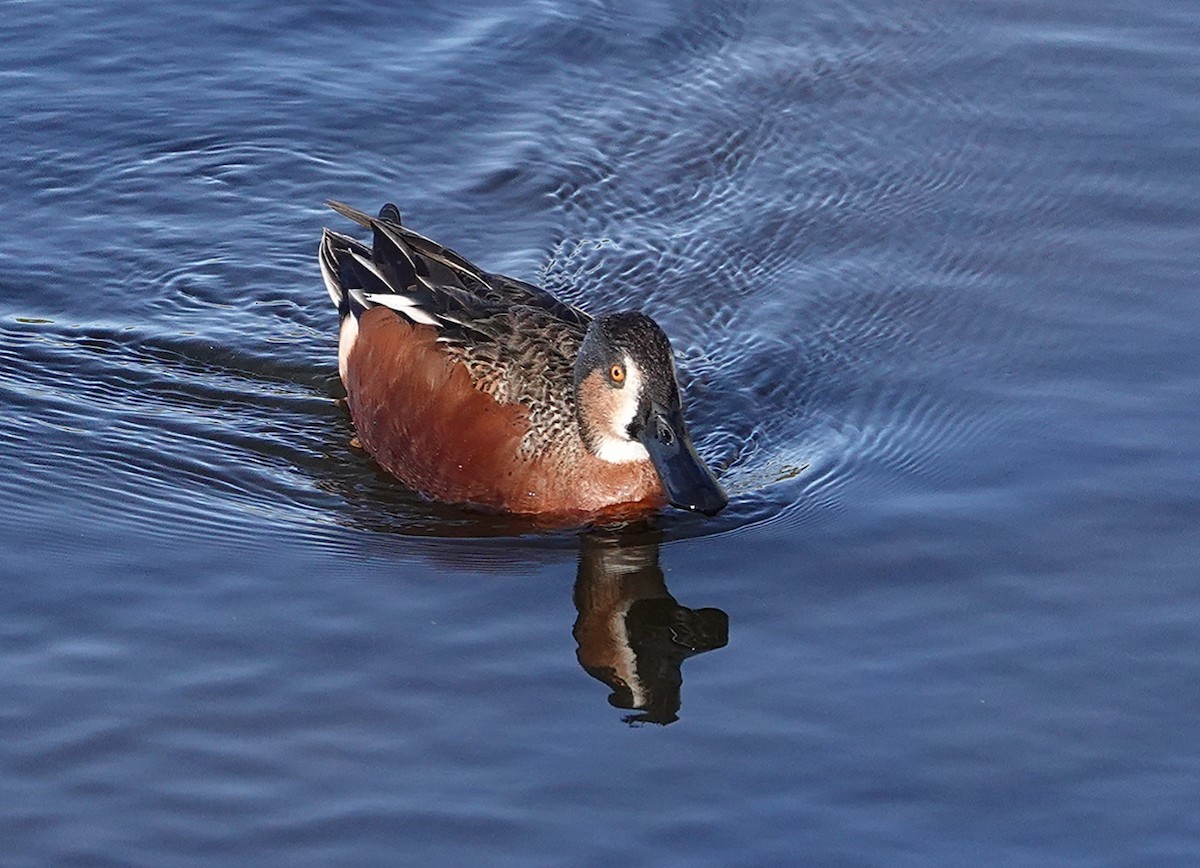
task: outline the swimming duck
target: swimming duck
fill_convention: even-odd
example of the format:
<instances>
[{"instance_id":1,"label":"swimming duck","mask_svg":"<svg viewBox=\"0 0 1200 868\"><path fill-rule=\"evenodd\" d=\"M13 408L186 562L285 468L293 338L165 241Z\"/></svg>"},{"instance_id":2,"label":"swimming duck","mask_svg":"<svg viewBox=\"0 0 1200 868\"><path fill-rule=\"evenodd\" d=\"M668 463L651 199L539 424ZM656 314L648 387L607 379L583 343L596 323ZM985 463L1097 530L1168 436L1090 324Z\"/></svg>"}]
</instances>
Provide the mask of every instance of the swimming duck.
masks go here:
<instances>
[{"instance_id":1,"label":"swimming duck","mask_svg":"<svg viewBox=\"0 0 1200 868\"><path fill-rule=\"evenodd\" d=\"M695 451L685 421L671 347L663 330L643 312L617 312L594 317L531 284L480 269L456 253L404 227L397 207L387 204L377 218L338 202L328 203L337 212L373 232L372 246L325 228L319 247L320 270L340 317L339 370L360 444L389 473L425 497L515 513L561 516L649 510L667 503L710 516L727 505L728 496Z\"/></svg>"}]
</instances>

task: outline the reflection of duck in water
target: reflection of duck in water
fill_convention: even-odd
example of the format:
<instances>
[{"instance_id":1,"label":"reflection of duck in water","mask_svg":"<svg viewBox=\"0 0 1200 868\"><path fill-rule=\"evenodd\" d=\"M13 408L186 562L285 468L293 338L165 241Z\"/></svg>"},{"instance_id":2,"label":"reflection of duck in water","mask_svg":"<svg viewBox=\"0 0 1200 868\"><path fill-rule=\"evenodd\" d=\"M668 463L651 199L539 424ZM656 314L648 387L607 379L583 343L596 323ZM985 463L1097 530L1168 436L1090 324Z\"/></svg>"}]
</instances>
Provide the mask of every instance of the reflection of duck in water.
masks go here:
<instances>
[{"instance_id":1,"label":"reflection of duck in water","mask_svg":"<svg viewBox=\"0 0 1200 868\"><path fill-rule=\"evenodd\" d=\"M666 502L712 516L727 504L727 496L694 449L686 426L670 344L662 329L644 314L629 311L594 317L532 285L481 270L457 254L404 227L395 205L385 205L378 218L333 202L336 211L373 231L373 246L325 229L318 253L322 275L341 318L339 368L359 440L382 467L415 490L441 501L473 504L515 513L580 517L620 508L645 512Z\"/></svg>"},{"instance_id":2,"label":"reflection of duck in water","mask_svg":"<svg viewBox=\"0 0 1200 868\"><path fill-rule=\"evenodd\" d=\"M681 664L687 657L728 644L728 614L717 608L690 609L678 604L667 589L658 560L658 535L621 536L613 532L595 532L583 536L574 598L578 614L573 633L578 643L577 657L584 670L613 689L608 701L616 707L639 710L643 713L626 717L626 721L668 724L676 720L681 703Z\"/></svg>"}]
</instances>

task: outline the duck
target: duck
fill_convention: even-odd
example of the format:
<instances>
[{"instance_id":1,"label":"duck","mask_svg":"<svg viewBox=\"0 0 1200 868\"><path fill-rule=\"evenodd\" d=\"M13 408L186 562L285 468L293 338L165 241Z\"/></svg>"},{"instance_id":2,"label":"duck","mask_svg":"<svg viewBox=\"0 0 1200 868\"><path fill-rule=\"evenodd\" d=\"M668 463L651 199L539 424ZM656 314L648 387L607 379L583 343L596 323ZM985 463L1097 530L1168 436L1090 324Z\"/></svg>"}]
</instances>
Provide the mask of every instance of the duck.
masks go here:
<instances>
[{"instance_id":1,"label":"duck","mask_svg":"<svg viewBox=\"0 0 1200 868\"><path fill-rule=\"evenodd\" d=\"M325 227L317 255L323 280L339 316L338 368L358 444L389 474L425 498L498 512L557 518L646 513L669 505L713 517L727 505L729 496L696 451L686 423L672 347L661 326L640 310L593 315L530 283L481 269L459 254L409 229L395 204L385 204L376 217L334 200L331 209L372 233L371 245Z\"/></svg>"}]
</instances>

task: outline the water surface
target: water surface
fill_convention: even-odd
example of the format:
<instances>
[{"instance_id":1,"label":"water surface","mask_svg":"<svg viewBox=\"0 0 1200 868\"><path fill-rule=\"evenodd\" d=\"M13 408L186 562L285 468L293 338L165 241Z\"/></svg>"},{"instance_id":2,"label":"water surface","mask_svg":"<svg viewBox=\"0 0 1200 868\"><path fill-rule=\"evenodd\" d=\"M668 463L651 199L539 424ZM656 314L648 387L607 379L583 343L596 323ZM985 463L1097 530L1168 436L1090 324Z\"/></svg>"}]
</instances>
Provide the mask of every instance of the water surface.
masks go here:
<instances>
[{"instance_id":1,"label":"water surface","mask_svg":"<svg viewBox=\"0 0 1200 868\"><path fill-rule=\"evenodd\" d=\"M458 4L453 7L293 4L211 12L183 3L9 4L0 49L6 219L0 250L0 746L0 834L7 864L716 865L1194 864L1200 860L1197 623L1200 264L1200 12L1180 3L856 2ZM623 530L552 530L428 503L397 486L356 449L336 372L335 321L314 260L321 225L351 230L321 203L332 197L369 209L395 200L410 225L491 269L542 283L590 309L644 308L673 336L697 445L734 497L714 521L669 512Z\"/></svg>"}]
</instances>

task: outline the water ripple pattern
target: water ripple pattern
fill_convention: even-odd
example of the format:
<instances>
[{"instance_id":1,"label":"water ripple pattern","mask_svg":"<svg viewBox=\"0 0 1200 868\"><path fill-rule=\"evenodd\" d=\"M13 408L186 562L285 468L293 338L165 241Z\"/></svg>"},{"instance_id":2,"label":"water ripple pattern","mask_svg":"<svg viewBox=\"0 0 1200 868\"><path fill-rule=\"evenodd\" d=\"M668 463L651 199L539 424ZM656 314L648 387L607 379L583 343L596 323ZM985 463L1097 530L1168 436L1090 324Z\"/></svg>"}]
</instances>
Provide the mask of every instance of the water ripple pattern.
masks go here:
<instances>
[{"instance_id":1,"label":"water ripple pattern","mask_svg":"<svg viewBox=\"0 0 1200 868\"><path fill-rule=\"evenodd\" d=\"M215 4L7 2L0 42L0 188L6 205L0 256L0 866L687 865L1200 865L1200 674L1196 554L1200 549L1200 245L1200 5L1174 0L844 0L490 0ZM667 509L650 525L569 531L427 502L391 480L355 445L336 370L336 321L314 257L322 225L354 231L322 204L329 198L371 209L394 200L408 224L491 270L542 283L593 310L644 308L673 336L693 435L735 498L713 521Z\"/></svg>"},{"instance_id":2,"label":"water ripple pattern","mask_svg":"<svg viewBox=\"0 0 1200 868\"><path fill-rule=\"evenodd\" d=\"M1005 177L985 159L980 108L950 80L958 64L968 61L971 33L949 31L933 14L912 15L900 25L875 13L851 11L851 26L840 20L834 40L827 32L749 31L736 17L701 21L673 37L684 47L657 76L653 101L631 94L638 84L604 72L559 95L551 125L545 130L543 162L562 167L550 193L562 215L562 234L542 272L543 282L574 300L610 307L645 305L675 337L705 455L720 468L743 516L787 513L791 522L832 507L865 464L886 468L896 476L937 473L949 450L984 436L996 420L960 408L961 397L941 374L949 367L959 368L958 382L990 376L1021 314L998 306L994 256L1006 230L994 216L1010 208L1048 208L1045 202L1012 202ZM979 204L967 213L948 206L962 200ZM929 140L930 124L946 134Z\"/></svg>"},{"instance_id":3,"label":"water ripple pattern","mask_svg":"<svg viewBox=\"0 0 1200 868\"><path fill-rule=\"evenodd\" d=\"M43 383L32 421L67 439L70 413L84 412L106 432L88 445L65 441L46 460L71 461L79 475L129 474L144 493L126 519L154 524L155 500L175 485L197 486L216 499L191 501L199 533L226 496L245 514L308 528L330 511L346 522L411 533L525 533L531 529L425 505L383 480L353 450L333 368L333 323L311 261L323 198L335 196L370 206L396 198L415 225L491 268L535 280L592 309L645 308L673 335L702 455L718 469L736 501L716 523L665 514L670 536L715 532L771 517L801 523L835 507L866 466L886 469L893 483L932 473L995 424L985 413L962 411L960 389L989 376L1021 313L997 303L1004 286L996 258L1006 232L996 215L1046 203L1017 201L979 136L981 104L954 82L962 64L987 65L972 47L972 32L921 8L894 15L852 6L834 21L817 12L804 28L737 4L699 3L686 14L668 5L645 10L637 40L617 39L611 9L586 5L566 19L545 5L518 15L449 15L422 21L431 37L407 52L383 46L367 65L381 87L443 53L476 55L480 65L449 73L441 99L481 105L471 126L457 126L412 88L392 110L397 117L421 117L424 128L391 144L359 141L351 132L370 106L313 66L269 69L278 102L255 105L254 135L229 135L230 124L249 123L245 75L265 72L251 33L221 31L238 49L231 69L192 69L172 45L165 62L229 102L198 100L192 115L166 112L173 90L134 64L126 73L147 87L138 114L111 102L103 80L54 106L35 109L31 83L16 92L28 109L16 141L17 165L36 202L3 259L11 376ZM301 87L326 92L341 116L293 117L286 95ZM496 65L527 66L521 88L497 94L477 71ZM98 131L50 148L39 130L50 122L74 130L86 115ZM439 172L448 138L479 165L474 176ZM87 51L87 30L58 30L51 52ZM40 237L75 257L67 280ZM82 486L84 499L102 500L115 480ZM661 56L648 99L641 61ZM80 318L76 299L86 291L92 311ZM121 228L120 235L90 231L102 221ZM217 531L248 535L244 521ZM92 64L127 63L99 52ZM159 112L170 123L145 126Z\"/></svg>"}]
</instances>

